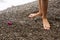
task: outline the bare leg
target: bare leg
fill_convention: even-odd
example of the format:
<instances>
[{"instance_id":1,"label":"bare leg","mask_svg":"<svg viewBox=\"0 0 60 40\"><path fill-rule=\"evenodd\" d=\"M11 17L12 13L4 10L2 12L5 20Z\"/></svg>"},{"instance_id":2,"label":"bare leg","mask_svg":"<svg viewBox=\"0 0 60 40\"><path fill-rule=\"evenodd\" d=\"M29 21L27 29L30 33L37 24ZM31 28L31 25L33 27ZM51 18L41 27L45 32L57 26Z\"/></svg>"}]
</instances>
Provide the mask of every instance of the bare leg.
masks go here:
<instances>
[{"instance_id":1,"label":"bare leg","mask_svg":"<svg viewBox=\"0 0 60 40\"><path fill-rule=\"evenodd\" d=\"M31 18L38 16L41 16L42 14L40 10L41 8L41 0L38 0L39 8L39 12L32 14L29 15L30 19Z\"/></svg>"},{"instance_id":2,"label":"bare leg","mask_svg":"<svg viewBox=\"0 0 60 40\"><path fill-rule=\"evenodd\" d=\"M50 29L50 25L46 16L47 12L48 4L48 0L41 0L41 7L42 17L44 29L50 30L48 29Z\"/></svg>"},{"instance_id":3,"label":"bare leg","mask_svg":"<svg viewBox=\"0 0 60 40\"><path fill-rule=\"evenodd\" d=\"M43 25L44 29L50 30L48 29L50 29L50 25L46 16L47 12L48 4L48 0L38 0L39 4L39 12L34 14L30 14L29 17L32 17L30 18L37 16L41 16L42 14Z\"/></svg>"}]
</instances>

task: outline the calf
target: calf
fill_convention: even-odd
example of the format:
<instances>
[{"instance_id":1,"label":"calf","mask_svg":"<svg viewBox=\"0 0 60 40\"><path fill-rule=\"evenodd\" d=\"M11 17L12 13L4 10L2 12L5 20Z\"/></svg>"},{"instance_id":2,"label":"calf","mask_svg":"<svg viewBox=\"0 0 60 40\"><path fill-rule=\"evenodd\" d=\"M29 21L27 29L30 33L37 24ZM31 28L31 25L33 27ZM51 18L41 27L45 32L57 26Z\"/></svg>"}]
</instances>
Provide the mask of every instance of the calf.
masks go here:
<instances>
[{"instance_id":1,"label":"calf","mask_svg":"<svg viewBox=\"0 0 60 40\"><path fill-rule=\"evenodd\" d=\"M32 14L31 13L28 17L32 18L37 16L41 16L42 18L44 30L45 29L49 30L50 29L50 25L46 16L47 12L48 4L48 0L38 0L39 6L39 12Z\"/></svg>"}]
</instances>

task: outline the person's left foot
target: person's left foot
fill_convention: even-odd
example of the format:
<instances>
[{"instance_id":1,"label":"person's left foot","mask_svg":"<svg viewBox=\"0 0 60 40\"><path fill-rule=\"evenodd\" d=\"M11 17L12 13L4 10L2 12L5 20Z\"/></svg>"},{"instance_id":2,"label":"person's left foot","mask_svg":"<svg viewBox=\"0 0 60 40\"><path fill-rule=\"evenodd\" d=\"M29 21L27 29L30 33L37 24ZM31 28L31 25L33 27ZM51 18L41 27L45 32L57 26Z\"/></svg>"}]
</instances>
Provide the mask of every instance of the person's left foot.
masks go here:
<instances>
[{"instance_id":1,"label":"person's left foot","mask_svg":"<svg viewBox=\"0 0 60 40\"><path fill-rule=\"evenodd\" d=\"M43 25L44 29L49 30L50 29L50 25L47 19L48 18L43 18Z\"/></svg>"}]
</instances>

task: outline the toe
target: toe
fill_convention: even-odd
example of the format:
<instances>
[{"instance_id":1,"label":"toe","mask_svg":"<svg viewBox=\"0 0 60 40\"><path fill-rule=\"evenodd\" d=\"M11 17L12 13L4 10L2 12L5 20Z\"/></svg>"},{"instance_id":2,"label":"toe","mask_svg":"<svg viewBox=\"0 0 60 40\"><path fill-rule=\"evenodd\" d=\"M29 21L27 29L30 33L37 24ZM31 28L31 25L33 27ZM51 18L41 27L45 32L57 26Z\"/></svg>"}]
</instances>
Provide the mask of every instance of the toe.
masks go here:
<instances>
[{"instance_id":1,"label":"toe","mask_svg":"<svg viewBox=\"0 0 60 40\"><path fill-rule=\"evenodd\" d=\"M45 27L44 29L46 30L50 30L50 27Z\"/></svg>"},{"instance_id":2,"label":"toe","mask_svg":"<svg viewBox=\"0 0 60 40\"><path fill-rule=\"evenodd\" d=\"M28 17L32 18L36 16L36 14L30 14Z\"/></svg>"},{"instance_id":3,"label":"toe","mask_svg":"<svg viewBox=\"0 0 60 40\"><path fill-rule=\"evenodd\" d=\"M31 14L27 17L32 17L34 15Z\"/></svg>"}]
</instances>

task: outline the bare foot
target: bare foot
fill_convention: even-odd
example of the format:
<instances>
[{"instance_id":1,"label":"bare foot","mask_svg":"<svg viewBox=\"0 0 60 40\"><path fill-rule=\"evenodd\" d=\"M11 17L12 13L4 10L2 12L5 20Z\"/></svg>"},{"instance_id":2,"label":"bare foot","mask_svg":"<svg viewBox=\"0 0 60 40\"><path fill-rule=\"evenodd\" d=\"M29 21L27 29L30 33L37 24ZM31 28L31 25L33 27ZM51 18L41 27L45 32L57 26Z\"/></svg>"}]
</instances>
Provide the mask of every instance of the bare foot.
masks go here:
<instances>
[{"instance_id":1,"label":"bare foot","mask_svg":"<svg viewBox=\"0 0 60 40\"><path fill-rule=\"evenodd\" d=\"M44 29L49 30L50 29L50 25L47 19L48 18L43 18L43 23Z\"/></svg>"},{"instance_id":2,"label":"bare foot","mask_svg":"<svg viewBox=\"0 0 60 40\"><path fill-rule=\"evenodd\" d=\"M31 14L27 17L33 18L34 17L42 15L38 12L38 13Z\"/></svg>"}]
</instances>

